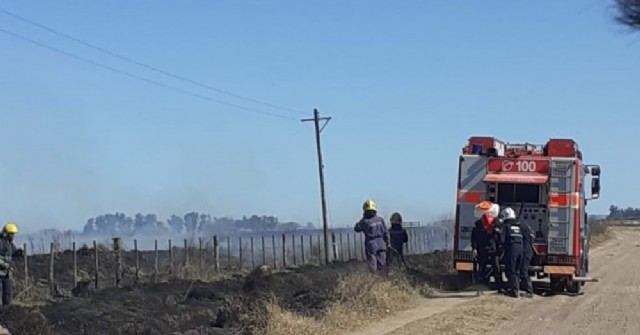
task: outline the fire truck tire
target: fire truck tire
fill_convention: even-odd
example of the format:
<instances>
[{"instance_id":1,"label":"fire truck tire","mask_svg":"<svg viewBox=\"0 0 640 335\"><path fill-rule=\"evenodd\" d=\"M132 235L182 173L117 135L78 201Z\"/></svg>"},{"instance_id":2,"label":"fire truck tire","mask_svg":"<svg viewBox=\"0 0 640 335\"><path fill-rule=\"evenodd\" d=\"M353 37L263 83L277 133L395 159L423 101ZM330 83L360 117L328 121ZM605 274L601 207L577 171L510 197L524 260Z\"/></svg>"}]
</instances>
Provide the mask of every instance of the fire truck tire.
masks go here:
<instances>
[{"instance_id":1,"label":"fire truck tire","mask_svg":"<svg viewBox=\"0 0 640 335\"><path fill-rule=\"evenodd\" d=\"M582 283L578 282L567 282L567 290L569 293L576 294L580 293L581 287L583 286Z\"/></svg>"},{"instance_id":2,"label":"fire truck tire","mask_svg":"<svg viewBox=\"0 0 640 335\"><path fill-rule=\"evenodd\" d=\"M585 273L588 273L589 271L589 260L587 256L587 259L585 261Z\"/></svg>"},{"instance_id":3,"label":"fire truck tire","mask_svg":"<svg viewBox=\"0 0 640 335\"><path fill-rule=\"evenodd\" d=\"M552 292L563 292L565 287L565 281L564 283L562 276L552 275L550 277L550 288Z\"/></svg>"},{"instance_id":4,"label":"fire truck tire","mask_svg":"<svg viewBox=\"0 0 640 335\"><path fill-rule=\"evenodd\" d=\"M458 290L462 290L468 287L472 284L473 280L471 271L460 271L457 273L456 282L456 289Z\"/></svg>"}]
</instances>

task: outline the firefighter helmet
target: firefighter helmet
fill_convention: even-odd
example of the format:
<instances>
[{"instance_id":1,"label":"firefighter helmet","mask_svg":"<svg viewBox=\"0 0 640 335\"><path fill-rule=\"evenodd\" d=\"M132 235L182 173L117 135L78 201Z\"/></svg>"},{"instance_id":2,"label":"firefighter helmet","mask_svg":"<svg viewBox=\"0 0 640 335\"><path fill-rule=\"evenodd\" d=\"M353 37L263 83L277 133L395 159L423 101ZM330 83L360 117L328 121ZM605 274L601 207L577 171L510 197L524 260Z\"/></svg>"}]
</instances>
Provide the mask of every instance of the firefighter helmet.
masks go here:
<instances>
[{"instance_id":1,"label":"firefighter helmet","mask_svg":"<svg viewBox=\"0 0 640 335\"><path fill-rule=\"evenodd\" d=\"M363 210L366 211L377 211L377 206L375 202L373 200L369 199L365 201L363 205Z\"/></svg>"},{"instance_id":2,"label":"firefighter helmet","mask_svg":"<svg viewBox=\"0 0 640 335\"><path fill-rule=\"evenodd\" d=\"M512 219L516 219L516 215L514 210L510 207L507 207L503 209L500 214L502 220Z\"/></svg>"},{"instance_id":3,"label":"firefighter helmet","mask_svg":"<svg viewBox=\"0 0 640 335\"><path fill-rule=\"evenodd\" d=\"M18 233L18 229L16 224L12 222L10 222L6 224L3 229L3 232L7 234L16 234Z\"/></svg>"}]
</instances>

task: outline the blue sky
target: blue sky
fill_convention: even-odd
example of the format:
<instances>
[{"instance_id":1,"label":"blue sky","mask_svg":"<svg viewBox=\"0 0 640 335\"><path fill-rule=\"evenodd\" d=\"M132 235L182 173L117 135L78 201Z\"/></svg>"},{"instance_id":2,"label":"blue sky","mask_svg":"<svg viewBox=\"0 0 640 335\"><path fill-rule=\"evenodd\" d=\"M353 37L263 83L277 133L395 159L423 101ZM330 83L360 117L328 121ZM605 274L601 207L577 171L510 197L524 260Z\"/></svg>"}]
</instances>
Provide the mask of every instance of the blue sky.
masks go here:
<instances>
[{"instance_id":1,"label":"blue sky","mask_svg":"<svg viewBox=\"0 0 640 335\"><path fill-rule=\"evenodd\" d=\"M609 205L636 206L634 184L639 156L634 153L638 125L637 84L640 77L640 40L613 21L614 12L609 1L563 2L558 1L473 3L417 1L134 1L0 1L2 7L37 22L156 67L238 94L309 113L315 108L334 118L322 134L331 224L350 224L359 217L361 204L368 196L376 199L384 216L401 210L406 220L428 220L454 209L457 156L469 135L493 135L506 141L544 142L551 137L573 137L580 143L586 162L602 164L602 198L589 206L589 211L605 213ZM179 214L194 210L216 215L273 214L284 220L321 222L313 124L242 111L128 78L33 45L0 33L0 220L15 220L28 230L46 227L80 228L89 217L107 212ZM159 75L75 43L0 13L0 27L92 60L212 98L297 118L304 116L252 104Z\"/></svg>"}]
</instances>

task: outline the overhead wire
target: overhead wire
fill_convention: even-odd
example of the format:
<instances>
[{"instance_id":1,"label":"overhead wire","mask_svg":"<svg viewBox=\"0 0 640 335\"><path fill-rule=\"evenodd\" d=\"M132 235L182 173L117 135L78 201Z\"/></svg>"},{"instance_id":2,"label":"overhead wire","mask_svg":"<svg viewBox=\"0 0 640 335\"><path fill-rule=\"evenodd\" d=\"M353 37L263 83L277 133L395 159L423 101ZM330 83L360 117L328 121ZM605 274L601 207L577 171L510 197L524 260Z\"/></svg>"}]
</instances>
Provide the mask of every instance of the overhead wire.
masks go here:
<instances>
[{"instance_id":1,"label":"overhead wire","mask_svg":"<svg viewBox=\"0 0 640 335\"><path fill-rule=\"evenodd\" d=\"M268 107L301 115L306 115L306 113L290 108L273 104L256 99L237 94L185 77L136 60L109 50L68 34L36 22L0 7L0 12L4 14L39 28L54 34L73 41L80 44L107 54L111 56L147 69L181 81L223 94L239 99Z\"/></svg>"},{"instance_id":2,"label":"overhead wire","mask_svg":"<svg viewBox=\"0 0 640 335\"><path fill-rule=\"evenodd\" d=\"M249 108L217 99L157 81L150 79L97 62L89 59L41 42L8 30L0 28L0 32L10 36L14 38L22 40L57 53L62 54L75 59L100 68L105 69L118 74L144 82L168 89L179 93L195 97L208 101L245 111L250 112L263 114L285 119L299 121L296 118L286 115Z\"/></svg>"}]
</instances>

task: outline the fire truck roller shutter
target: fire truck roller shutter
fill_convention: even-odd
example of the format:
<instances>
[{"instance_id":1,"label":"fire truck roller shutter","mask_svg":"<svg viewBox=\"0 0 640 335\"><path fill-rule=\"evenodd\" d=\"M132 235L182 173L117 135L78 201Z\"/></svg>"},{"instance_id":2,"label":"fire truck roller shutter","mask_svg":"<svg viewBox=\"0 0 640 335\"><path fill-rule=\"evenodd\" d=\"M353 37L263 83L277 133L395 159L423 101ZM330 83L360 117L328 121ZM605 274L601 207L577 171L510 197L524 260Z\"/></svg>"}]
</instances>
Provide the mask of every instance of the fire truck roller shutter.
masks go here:
<instances>
[{"instance_id":1,"label":"fire truck roller shutter","mask_svg":"<svg viewBox=\"0 0 640 335\"><path fill-rule=\"evenodd\" d=\"M488 183L510 183L533 184L546 184L548 180L548 176L540 174L527 174L505 173L490 173L485 176L483 180Z\"/></svg>"}]
</instances>

